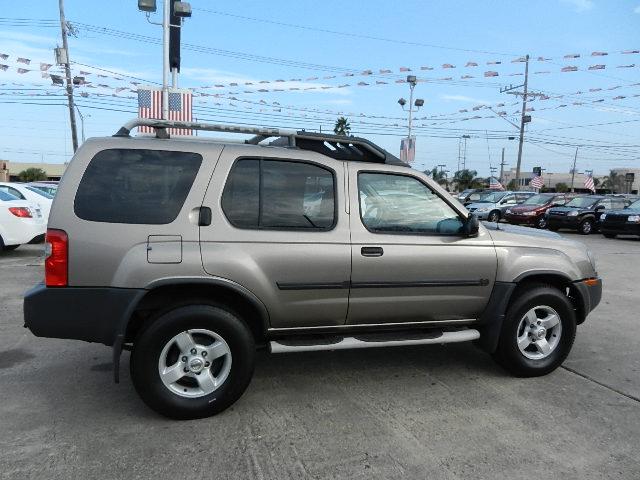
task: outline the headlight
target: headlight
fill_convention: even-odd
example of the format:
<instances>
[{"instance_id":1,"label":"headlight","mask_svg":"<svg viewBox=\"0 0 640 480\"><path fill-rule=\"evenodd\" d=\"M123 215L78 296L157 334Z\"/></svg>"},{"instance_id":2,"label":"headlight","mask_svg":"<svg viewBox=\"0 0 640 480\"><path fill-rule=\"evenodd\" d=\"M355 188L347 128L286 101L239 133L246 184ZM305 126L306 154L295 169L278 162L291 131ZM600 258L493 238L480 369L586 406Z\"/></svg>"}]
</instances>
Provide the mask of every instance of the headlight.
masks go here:
<instances>
[{"instance_id":1,"label":"headlight","mask_svg":"<svg viewBox=\"0 0 640 480\"><path fill-rule=\"evenodd\" d=\"M606 213L603 213L600 218L601 221L605 219L607 215Z\"/></svg>"},{"instance_id":2,"label":"headlight","mask_svg":"<svg viewBox=\"0 0 640 480\"><path fill-rule=\"evenodd\" d=\"M587 255L590 262L593 268L594 272L597 272L595 256L591 250L587 249Z\"/></svg>"},{"instance_id":3,"label":"headlight","mask_svg":"<svg viewBox=\"0 0 640 480\"><path fill-rule=\"evenodd\" d=\"M574 210L568 212L567 216L573 217L578 215L578 211Z\"/></svg>"},{"instance_id":4,"label":"headlight","mask_svg":"<svg viewBox=\"0 0 640 480\"><path fill-rule=\"evenodd\" d=\"M627 222L632 223L640 223L640 215L631 215L627 217Z\"/></svg>"},{"instance_id":5,"label":"headlight","mask_svg":"<svg viewBox=\"0 0 640 480\"><path fill-rule=\"evenodd\" d=\"M486 212L490 210L490 207L482 207L475 210L478 212Z\"/></svg>"},{"instance_id":6,"label":"headlight","mask_svg":"<svg viewBox=\"0 0 640 480\"><path fill-rule=\"evenodd\" d=\"M507 209L505 213L507 214L511 214L512 212L512 210L511 209Z\"/></svg>"}]
</instances>

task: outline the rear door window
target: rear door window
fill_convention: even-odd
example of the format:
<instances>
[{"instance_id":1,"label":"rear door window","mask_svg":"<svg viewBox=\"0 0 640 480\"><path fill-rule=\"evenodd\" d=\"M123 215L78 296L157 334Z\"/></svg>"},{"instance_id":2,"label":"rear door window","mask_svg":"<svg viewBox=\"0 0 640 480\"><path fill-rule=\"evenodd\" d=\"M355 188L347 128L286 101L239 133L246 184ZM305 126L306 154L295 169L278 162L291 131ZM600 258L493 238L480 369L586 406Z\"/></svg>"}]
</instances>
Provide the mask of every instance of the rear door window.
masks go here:
<instances>
[{"instance_id":1,"label":"rear door window","mask_svg":"<svg viewBox=\"0 0 640 480\"><path fill-rule=\"evenodd\" d=\"M75 199L74 208L76 215L81 219L98 222L136 224L167 224L173 222L177 217L193 184L202 161L202 155L187 152L139 149L109 149L97 153L89 164L78 187Z\"/></svg>"}]
</instances>

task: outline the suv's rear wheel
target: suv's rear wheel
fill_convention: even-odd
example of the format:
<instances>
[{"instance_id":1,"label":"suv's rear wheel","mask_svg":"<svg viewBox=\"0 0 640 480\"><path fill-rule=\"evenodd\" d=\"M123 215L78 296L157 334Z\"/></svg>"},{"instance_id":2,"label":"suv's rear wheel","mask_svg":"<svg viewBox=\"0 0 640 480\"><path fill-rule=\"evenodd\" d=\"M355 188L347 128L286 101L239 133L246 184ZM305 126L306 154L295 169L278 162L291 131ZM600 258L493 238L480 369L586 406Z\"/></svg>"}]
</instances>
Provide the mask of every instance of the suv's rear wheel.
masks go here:
<instances>
[{"instance_id":1,"label":"suv's rear wheel","mask_svg":"<svg viewBox=\"0 0 640 480\"><path fill-rule=\"evenodd\" d=\"M568 298L556 288L543 285L533 285L517 297L510 307L504 322L497 350L493 356L499 364L516 376L528 377L544 375L556 369L567 357L573 344L576 331L576 322L573 308Z\"/></svg>"},{"instance_id":2,"label":"suv's rear wheel","mask_svg":"<svg viewBox=\"0 0 640 480\"><path fill-rule=\"evenodd\" d=\"M255 347L253 337L243 321L233 313L221 307L210 305L191 305L177 308L161 315L142 331L134 343L130 367L134 386L145 403L160 414L177 419L190 419L211 416L227 408L240 397L248 385L253 372Z\"/></svg>"}]
</instances>

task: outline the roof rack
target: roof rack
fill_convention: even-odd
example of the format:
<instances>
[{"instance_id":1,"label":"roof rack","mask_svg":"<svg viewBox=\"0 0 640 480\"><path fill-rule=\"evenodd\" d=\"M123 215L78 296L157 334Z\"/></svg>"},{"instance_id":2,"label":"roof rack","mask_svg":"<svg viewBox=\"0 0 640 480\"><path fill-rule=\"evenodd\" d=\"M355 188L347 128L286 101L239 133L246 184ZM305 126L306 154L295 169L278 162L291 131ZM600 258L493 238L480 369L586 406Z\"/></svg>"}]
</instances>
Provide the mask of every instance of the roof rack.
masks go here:
<instances>
[{"instance_id":1,"label":"roof rack","mask_svg":"<svg viewBox=\"0 0 640 480\"><path fill-rule=\"evenodd\" d=\"M269 138L276 138L268 145L292 147L304 150L314 151L338 160L348 160L391 164L396 165L409 166L396 157L374 143L362 138L351 136L349 137L329 134L281 129L218 124L137 118L128 122L120 128L114 137L129 137L132 129L137 127L144 126L156 129L156 138L169 139L168 128L210 131L228 133L250 134L254 136L244 143L256 145Z\"/></svg>"}]
</instances>

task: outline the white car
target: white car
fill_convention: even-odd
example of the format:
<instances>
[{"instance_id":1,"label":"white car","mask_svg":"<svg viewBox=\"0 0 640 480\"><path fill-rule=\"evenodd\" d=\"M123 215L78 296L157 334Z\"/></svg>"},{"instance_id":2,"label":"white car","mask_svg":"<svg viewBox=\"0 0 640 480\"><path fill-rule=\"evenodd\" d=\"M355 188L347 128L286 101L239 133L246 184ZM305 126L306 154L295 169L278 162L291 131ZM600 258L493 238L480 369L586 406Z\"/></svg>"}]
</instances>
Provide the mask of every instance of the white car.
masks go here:
<instances>
[{"instance_id":1,"label":"white car","mask_svg":"<svg viewBox=\"0 0 640 480\"><path fill-rule=\"evenodd\" d=\"M26 185L31 186L50 194L49 195L55 196L58 188L58 182L50 181L44 181L40 182L31 182Z\"/></svg>"},{"instance_id":2,"label":"white car","mask_svg":"<svg viewBox=\"0 0 640 480\"><path fill-rule=\"evenodd\" d=\"M46 230L46 222L39 207L25 200L21 200L12 195L0 190L0 252L4 250L12 250L21 245L43 238Z\"/></svg>"},{"instance_id":3,"label":"white car","mask_svg":"<svg viewBox=\"0 0 640 480\"><path fill-rule=\"evenodd\" d=\"M37 205L40 209L46 225L54 196L35 187L27 184L19 183L0 182L0 190L13 196L19 199L28 201L29 203Z\"/></svg>"}]
</instances>

